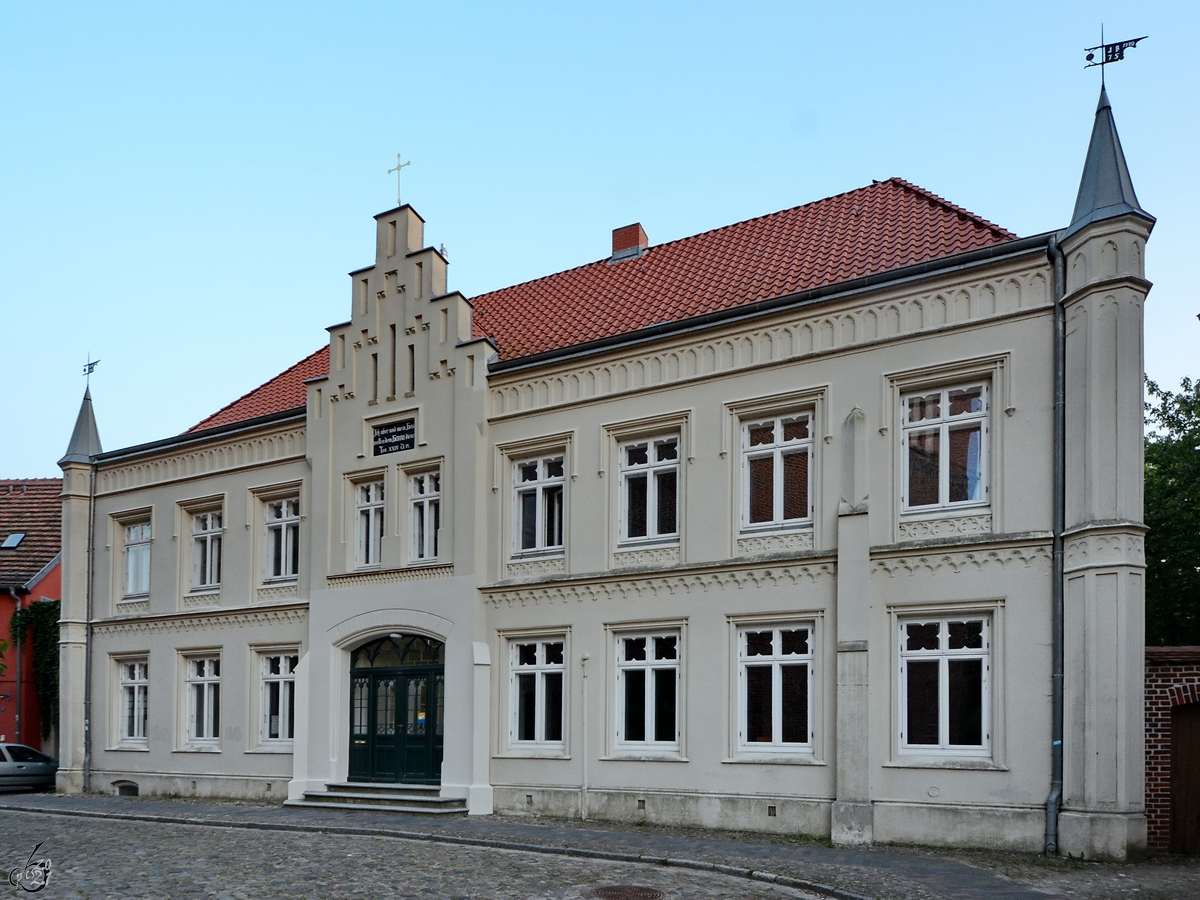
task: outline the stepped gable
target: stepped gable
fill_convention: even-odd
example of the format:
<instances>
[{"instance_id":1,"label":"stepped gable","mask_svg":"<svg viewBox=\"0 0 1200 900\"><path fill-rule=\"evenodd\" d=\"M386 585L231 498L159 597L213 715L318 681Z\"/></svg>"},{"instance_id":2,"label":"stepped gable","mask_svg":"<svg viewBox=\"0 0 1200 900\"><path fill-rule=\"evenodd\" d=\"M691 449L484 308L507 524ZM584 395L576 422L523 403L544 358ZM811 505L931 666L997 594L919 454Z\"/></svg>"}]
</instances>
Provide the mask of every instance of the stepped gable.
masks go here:
<instances>
[{"instance_id":1,"label":"stepped gable","mask_svg":"<svg viewBox=\"0 0 1200 900\"><path fill-rule=\"evenodd\" d=\"M306 380L329 375L329 349L326 345L272 379L238 399L189 429L184 433L190 433L250 419L260 416L305 406L307 401Z\"/></svg>"},{"instance_id":2,"label":"stepped gable","mask_svg":"<svg viewBox=\"0 0 1200 900\"><path fill-rule=\"evenodd\" d=\"M637 330L656 323L678 320L879 273L1013 240L1016 235L898 177L853 191L656 246L617 261L606 259L474 298L473 331L476 337L492 337L505 360ZM328 345L188 430L193 432L306 405L305 380L329 374Z\"/></svg>"},{"instance_id":3,"label":"stepped gable","mask_svg":"<svg viewBox=\"0 0 1200 900\"><path fill-rule=\"evenodd\" d=\"M856 190L646 249L642 255L612 263L607 259L473 298L474 336L494 339L502 359L511 359L636 330L657 323L678 320L874 274L1013 240L1014 234L898 177Z\"/></svg>"},{"instance_id":4,"label":"stepped gable","mask_svg":"<svg viewBox=\"0 0 1200 900\"><path fill-rule=\"evenodd\" d=\"M28 584L58 553L61 546L61 510L62 478L39 478L35 479L0 479L0 543L14 533L25 533L20 542L14 549L0 549L0 584Z\"/></svg>"}]
</instances>

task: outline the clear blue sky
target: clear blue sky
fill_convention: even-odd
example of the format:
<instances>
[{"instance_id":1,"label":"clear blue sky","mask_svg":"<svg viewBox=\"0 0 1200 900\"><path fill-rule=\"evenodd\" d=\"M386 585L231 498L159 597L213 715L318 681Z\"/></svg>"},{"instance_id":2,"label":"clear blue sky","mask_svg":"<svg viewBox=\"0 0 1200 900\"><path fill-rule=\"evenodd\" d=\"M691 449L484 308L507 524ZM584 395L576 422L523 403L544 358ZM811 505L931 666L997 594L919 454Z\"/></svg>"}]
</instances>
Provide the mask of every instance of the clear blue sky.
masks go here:
<instances>
[{"instance_id":1,"label":"clear blue sky","mask_svg":"<svg viewBox=\"0 0 1200 900\"><path fill-rule=\"evenodd\" d=\"M654 244L901 175L1023 236L1065 226L1070 218L1099 88L1098 70L1083 71L1083 47L1097 43L1102 20L1109 40L1151 35L1108 74L1108 88L1140 201L1159 221L1148 249L1147 368L1165 386L1199 374L1200 308L1192 257L1200 243L1200 194L1192 171L1200 154L1194 39L1200 31L1200 4L1189 2L830 3L826 2L661 3L214 3L9 3L0 8L0 167L0 325L5 340L0 477L56 476L82 394L81 368L89 353L102 360L91 384L105 450L175 435L313 351L326 340L325 327L349 316L349 271L373 261L372 215L395 205L395 153L405 154L404 197L427 219L427 243L447 246L451 287L470 296L607 256L612 228L640 220Z\"/></svg>"}]
</instances>

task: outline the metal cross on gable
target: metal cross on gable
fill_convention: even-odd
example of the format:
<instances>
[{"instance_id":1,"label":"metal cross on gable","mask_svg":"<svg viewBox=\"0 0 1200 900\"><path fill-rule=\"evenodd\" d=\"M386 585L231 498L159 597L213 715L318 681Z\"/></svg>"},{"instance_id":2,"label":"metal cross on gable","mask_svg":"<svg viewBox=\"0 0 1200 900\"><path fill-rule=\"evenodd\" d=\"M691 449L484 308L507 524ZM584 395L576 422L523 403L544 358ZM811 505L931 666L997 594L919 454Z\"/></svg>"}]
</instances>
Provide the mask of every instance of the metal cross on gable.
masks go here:
<instances>
[{"instance_id":1,"label":"metal cross on gable","mask_svg":"<svg viewBox=\"0 0 1200 900\"><path fill-rule=\"evenodd\" d=\"M397 173L397 206L401 205L401 172L402 168L411 165L411 161L401 163L402 154L397 153L397 166L388 170L389 174L393 172Z\"/></svg>"},{"instance_id":2,"label":"metal cross on gable","mask_svg":"<svg viewBox=\"0 0 1200 900\"><path fill-rule=\"evenodd\" d=\"M1087 62L1085 68L1097 66L1101 66L1102 86L1104 85L1104 67L1108 64L1122 61L1126 50L1137 46L1140 41L1145 40L1148 36L1108 44L1104 43L1103 24L1101 30L1101 45L1085 48ZM1096 51L1100 51L1100 59L1096 60Z\"/></svg>"}]
</instances>

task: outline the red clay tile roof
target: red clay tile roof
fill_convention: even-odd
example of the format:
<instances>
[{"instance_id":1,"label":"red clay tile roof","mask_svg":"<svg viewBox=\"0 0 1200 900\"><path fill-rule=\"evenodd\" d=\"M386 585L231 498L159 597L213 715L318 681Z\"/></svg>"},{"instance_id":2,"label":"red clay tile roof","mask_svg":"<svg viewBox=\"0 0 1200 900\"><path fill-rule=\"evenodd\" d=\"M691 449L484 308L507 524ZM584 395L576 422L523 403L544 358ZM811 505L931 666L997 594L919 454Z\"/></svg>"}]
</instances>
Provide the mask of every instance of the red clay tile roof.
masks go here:
<instances>
[{"instance_id":1,"label":"red clay tile roof","mask_svg":"<svg viewBox=\"0 0 1200 900\"><path fill-rule=\"evenodd\" d=\"M329 371L329 349L326 345L269 381L235 401L189 429L187 433L233 423L268 414L305 406L307 401L305 380L327 375Z\"/></svg>"},{"instance_id":2,"label":"red clay tile roof","mask_svg":"<svg viewBox=\"0 0 1200 900\"><path fill-rule=\"evenodd\" d=\"M651 324L682 319L883 272L1013 240L1016 235L902 179L894 178L846 193L649 248L645 254L610 265L606 259L474 298L473 334L493 338L504 360L637 330ZM304 380L328 374L329 356L327 346L189 430L196 431L305 405Z\"/></svg>"},{"instance_id":3,"label":"red clay tile roof","mask_svg":"<svg viewBox=\"0 0 1200 900\"><path fill-rule=\"evenodd\" d=\"M13 533L22 532L26 534L16 549L0 549L0 584L26 584L38 574L59 552L61 545L61 506L62 480L53 478L0 480L0 544Z\"/></svg>"},{"instance_id":4,"label":"red clay tile roof","mask_svg":"<svg viewBox=\"0 0 1200 900\"><path fill-rule=\"evenodd\" d=\"M476 297L473 318L475 336L492 336L504 360L636 330L655 323L677 320L852 279L1012 240L1013 234L897 177L825 199L650 248L643 256L611 265L605 260Z\"/></svg>"}]
</instances>

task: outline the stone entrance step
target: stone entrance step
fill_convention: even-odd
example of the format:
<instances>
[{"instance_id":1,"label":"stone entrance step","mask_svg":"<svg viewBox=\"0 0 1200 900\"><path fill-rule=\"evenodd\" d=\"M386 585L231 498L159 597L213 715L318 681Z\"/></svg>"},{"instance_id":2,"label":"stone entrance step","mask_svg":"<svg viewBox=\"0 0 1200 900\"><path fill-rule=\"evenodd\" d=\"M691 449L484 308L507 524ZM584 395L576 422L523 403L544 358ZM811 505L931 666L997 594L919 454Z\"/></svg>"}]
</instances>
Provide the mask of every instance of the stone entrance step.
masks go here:
<instances>
[{"instance_id":1,"label":"stone entrance step","mask_svg":"<svg viewBox=\"0 0 1200 900\"><path fill-rule=\"evenodd\" d=\"M284 805L305 807L379 811L406 814L431 815L465 815L467 811L465 800L456 798L444 798L440 796L440 788L435 785L409 784L388 784L344 782L327 784L325 791L306 791L302 800L286 800Z\"/></svg>"}]
</instances>

